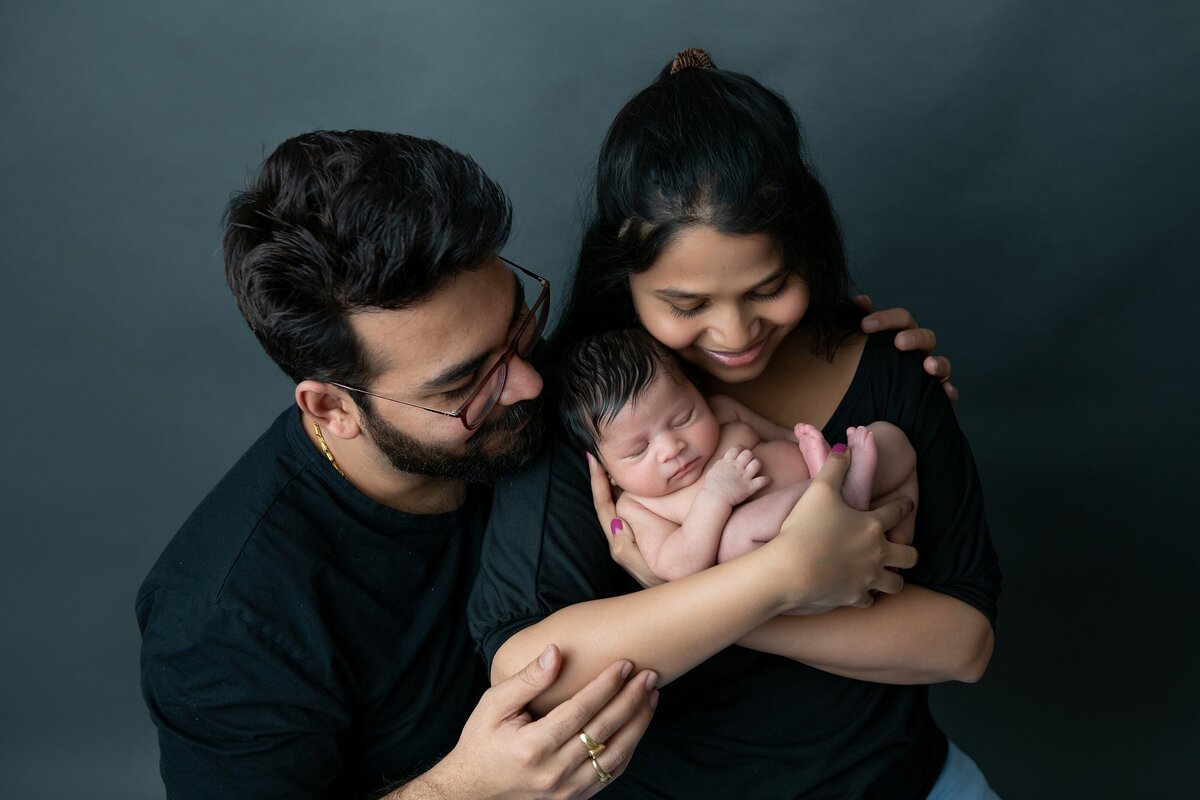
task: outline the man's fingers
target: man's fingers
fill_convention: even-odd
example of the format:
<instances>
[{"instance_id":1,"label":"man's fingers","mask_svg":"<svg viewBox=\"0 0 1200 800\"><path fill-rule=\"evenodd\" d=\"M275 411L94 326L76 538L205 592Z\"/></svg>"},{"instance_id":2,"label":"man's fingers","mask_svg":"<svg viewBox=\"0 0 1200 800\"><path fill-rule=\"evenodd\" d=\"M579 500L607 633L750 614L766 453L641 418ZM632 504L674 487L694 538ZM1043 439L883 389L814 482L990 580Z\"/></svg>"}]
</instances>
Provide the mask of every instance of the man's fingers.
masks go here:
<instances>
[{"instance_id":1,"label":"man's fingers","mask_svg":"<svg viewBox=\"0 0 1200 800\"><path fill-rule=\"evenodd\" d=\"M903 330L896 335L894 342L897 349L904 351L911 351L932 352L936 347L937 341L936 334L929 328L915 328L908 330Z\"/></svg>"},{"instance_id":2,"label":"man's fingers","mask_svg":"<svg viewBox=\"0 0 1200 800\"><path fill-rule=\"evenodd\" d=\"M901 308L892 308L871 313L864 317L860 324L863 331L867 333L883 330L904 330L917 328L917 324L908 310Z\"/></svg>"},{"instance_id":3,"label":"man's fingers","mask_svg":"<svg viewBox=\"0 0 1200 800\"><path fill-rule=\"evenodd\" d=\"M524 707L549 687L557 677L561 663L561 655L556 645L548 645L538 658L528 664L513 676L495 685L483 695L492 711L494 719L499 720L507 719L523 712Z\"/></svg>"},{"instance_id":4,"label":"man's fingers","mask_svg":"<svg viewBox=\"0 0 1200 800\"><path fill-rule=\"evenodd\" d=\"M923 360L923 368L926 373L941 380L949 379L952 367L949 359L943 356L929 356Z\"/></svg>"},{"instance_id":5,"label":"man's fingers","mask_svg":"<svg viewBox=\"0 0 1200 800\"><path fill-rule=\"evenodd\" d=\"M622 689L633 668L631 661L623 660L611 665L571 697L560 704L533 725L545 732L556 743L564 743L577 736L580 730L586 730L596 741L603 741L616 726L606 730L600 727L593 729L586 726L596 721L597 716Z\"/></svg>"}]
</instances>

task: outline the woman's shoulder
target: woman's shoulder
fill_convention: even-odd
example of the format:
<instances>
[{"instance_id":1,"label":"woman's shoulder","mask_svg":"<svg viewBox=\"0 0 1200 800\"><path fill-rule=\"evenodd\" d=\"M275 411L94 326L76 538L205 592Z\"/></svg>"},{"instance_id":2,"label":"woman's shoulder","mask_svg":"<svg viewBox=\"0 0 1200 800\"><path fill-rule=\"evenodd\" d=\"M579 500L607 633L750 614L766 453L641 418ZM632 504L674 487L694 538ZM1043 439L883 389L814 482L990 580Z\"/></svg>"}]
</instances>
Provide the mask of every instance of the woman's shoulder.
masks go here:
<instances>
[{"instance_id":1,"label":"woman's shoulder","mask_svg":"<svg viewBox=\"0 0 1200 800\"><path fill-rule=\"evenodd\" d=\"M865 421L885 420L897 422L914 414L934 393L944 395L935 379L923 371L924 354L920 352L907 352L897 349L894 344L894 332L883 332L864 336L861 354L854 377L830 423L830 428L847 424L861 424Z\"/></svg>"}]
</instances>

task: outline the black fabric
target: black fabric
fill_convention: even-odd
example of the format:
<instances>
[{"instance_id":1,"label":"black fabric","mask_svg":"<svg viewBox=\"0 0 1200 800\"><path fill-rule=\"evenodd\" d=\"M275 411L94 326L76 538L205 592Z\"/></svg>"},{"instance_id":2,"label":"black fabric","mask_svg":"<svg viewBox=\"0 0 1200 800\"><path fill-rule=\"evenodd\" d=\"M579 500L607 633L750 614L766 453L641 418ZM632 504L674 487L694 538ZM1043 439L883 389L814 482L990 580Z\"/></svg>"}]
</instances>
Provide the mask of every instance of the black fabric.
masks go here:
<instances>
[{"instance_id":1,"label":"black fabric","mask_svg":"<svg viewBox=\"0 0 1200 800\"><path fill-rule=\"evenodd\" d=\"M373 503L337 474L305 438L295 407L278 418L191 515L148 575L137 598L137 614L142 633L142 688L159 734L162 776L171 798L360 797L423 770L452 748L486 681L466 628L465 599L478 565L478 548L491 497L474 489L463 508L441 515L408 515Z\"/></svg>"},{"instance_id":2,"label":"black fabric","mask_svg":"<svg viewBox=\"0 0 1200 800\"><path fill-rule=\"evenodd\" d=\"M732 646L663 689L656 717L624 776L606 791L605 797L919 798L928 793L944 761L948 742L929 714L927 688L874 684L839 677L778 657ZM635 583L609 560L607 545L595 519L583 459L560 443L548 448L530 470L498 487L470 609L472 633L489 663L508 636L566 605L638 589ZM889 334L869 338L854 380L824 432L831 443L845 440L845 427L886 419L903 429L916 448L921 493L916 538L921 560L905 579L964 600L994 621L1001 577L988 534L980 486L971 454L940 385L921 371L921 357L895 351Z\"/></svg>"}]
</instances>

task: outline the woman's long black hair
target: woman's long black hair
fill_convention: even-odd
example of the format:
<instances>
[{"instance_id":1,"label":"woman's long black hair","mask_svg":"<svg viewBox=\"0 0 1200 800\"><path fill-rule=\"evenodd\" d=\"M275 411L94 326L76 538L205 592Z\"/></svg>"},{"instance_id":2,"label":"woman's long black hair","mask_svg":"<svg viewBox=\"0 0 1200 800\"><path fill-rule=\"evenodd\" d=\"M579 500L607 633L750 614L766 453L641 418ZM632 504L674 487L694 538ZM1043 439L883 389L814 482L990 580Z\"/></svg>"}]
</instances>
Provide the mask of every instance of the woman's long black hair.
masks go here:
<instances>
[{"instance_id":1,"label":"woman's long black hair","mask_svg":"<svg viewBox=\"0 0 1200 800\"><path fill-rule=\"evenodd\" d=\"M556 337L560 348L596 332L638 325L629 289L629 275L646 271L681 230L702 224L727 234L769 234L778 243L784 263L806 282L812 297L803 321L813 352L831 359L838 345L856 328L862 313L850 300L850 284L840 230L826 193L804 159L801 131L795 114L784 98L747 76L714 68L706 53L693 49L679 54L653 82L623 106L609 129L600 154L596 180L595 213L585 232L569 300Z\"/></svg>"}]
</instances>

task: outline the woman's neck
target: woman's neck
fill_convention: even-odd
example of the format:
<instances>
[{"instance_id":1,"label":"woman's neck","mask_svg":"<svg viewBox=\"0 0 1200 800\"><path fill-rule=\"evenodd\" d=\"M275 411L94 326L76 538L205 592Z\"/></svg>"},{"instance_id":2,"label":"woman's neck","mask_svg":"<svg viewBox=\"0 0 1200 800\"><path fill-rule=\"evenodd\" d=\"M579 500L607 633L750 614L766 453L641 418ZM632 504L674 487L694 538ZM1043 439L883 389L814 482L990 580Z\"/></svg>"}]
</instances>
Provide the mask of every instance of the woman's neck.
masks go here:
<instances>
[{"instance_id":1,"label":"woman's neck","mask_svg":"<svg viewBox=\"0 0 1200 800\"><path fill-rule=\"evenodd\" d=\"M782 342L762 374L748 382L733 384L725 383L705 374L698 383L704 394L726 394L778 424L790 427L799 422L806 422L821 429L828 422L847 391L857 369L866 338L859 334L849 337L837 348L832 362L811 351L804 331L798 327Z\"/></svg>"}]
</instances>

